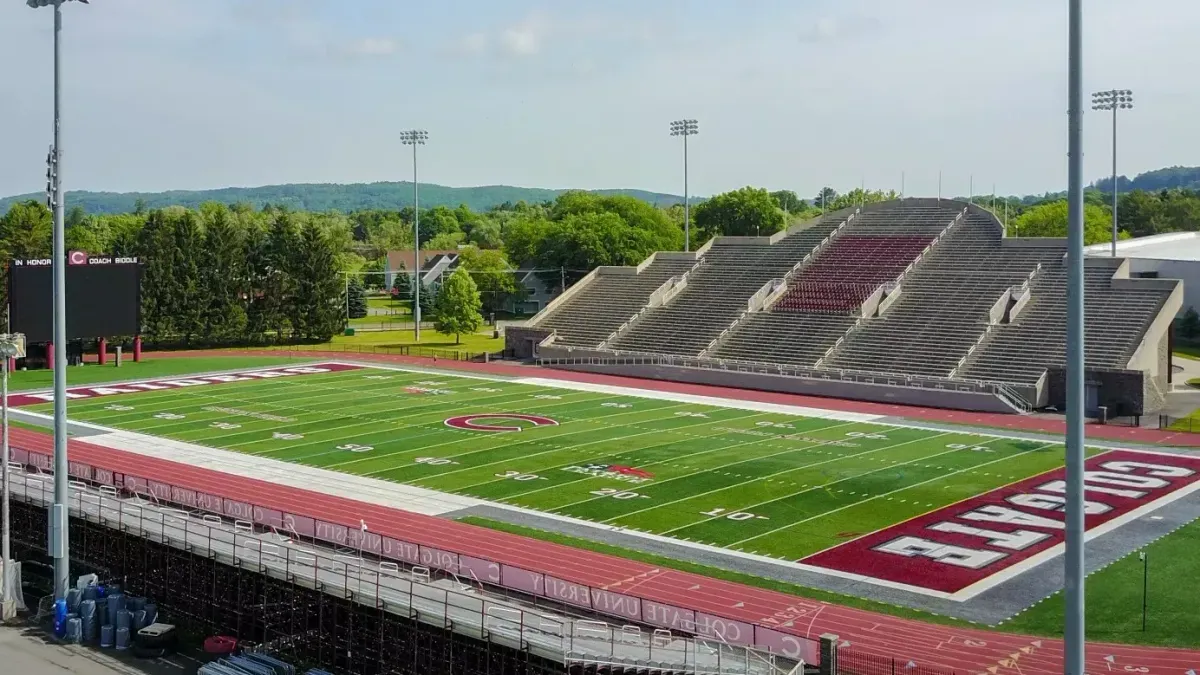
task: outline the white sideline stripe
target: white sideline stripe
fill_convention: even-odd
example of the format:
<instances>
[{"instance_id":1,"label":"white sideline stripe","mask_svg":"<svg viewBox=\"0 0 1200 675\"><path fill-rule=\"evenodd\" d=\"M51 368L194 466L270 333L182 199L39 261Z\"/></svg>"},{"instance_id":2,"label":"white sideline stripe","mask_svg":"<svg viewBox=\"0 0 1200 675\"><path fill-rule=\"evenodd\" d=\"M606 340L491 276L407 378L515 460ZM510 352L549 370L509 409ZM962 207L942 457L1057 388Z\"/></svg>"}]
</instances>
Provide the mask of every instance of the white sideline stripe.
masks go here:
<instances>
[{"instance_id":1,"label":"white sideline stripe","mask_svg":"<svg viewBox=\"0 0 1200 675\"><path fill-rule=\"evenodd\" d=\"M772 403L726 399L717 397L640 389L628 387L531 377L519 378L517 382L528 385L646 398L727 408L819 418L850 422L873 423L886 417L882 415L846 412Z\"/></svg>"}]
</instances>

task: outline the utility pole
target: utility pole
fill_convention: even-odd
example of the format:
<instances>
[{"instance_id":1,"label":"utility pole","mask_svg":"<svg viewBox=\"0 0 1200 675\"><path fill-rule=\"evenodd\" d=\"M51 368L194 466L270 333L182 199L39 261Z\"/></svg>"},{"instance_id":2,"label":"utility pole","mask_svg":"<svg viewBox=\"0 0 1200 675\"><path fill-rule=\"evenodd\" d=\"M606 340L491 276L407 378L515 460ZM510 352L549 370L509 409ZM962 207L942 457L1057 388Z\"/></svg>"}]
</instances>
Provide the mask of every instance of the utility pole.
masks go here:
<instances>
[{"instance_id":1,"label":"utility pole","mask_svg":"<svg viewBox=\"0 0 1200 675\"><path fill-rule=\"evenodd\" d=\"M1084 421L1085 369L1083 230L1083 41L1082 0L1068 0L1069 13L1068 102L1068 236L1066 388L1066 542L1064 558L1065 586L1064 675L1085 675L1085 600Z\"/></svg>"},{"instance_id":2,"label":"utility pole","mask_svg":"<svg viewBox=\"0 0 1200 675\"><path fill-rule=\"evenodd\" d=\"M10 591L14 590L10 542L11 521L10 502L10 463L8 389L9 365L10 359L24 355L24 336L19 334L1 334L0 339L0 356L3 360L0 383L0 454L4 463L0 469L0 510L3 514L2 532L0 532L0 610L0 621L8 621L16 616L16 599L10 595Z\"/></svg>"}]
</instances>

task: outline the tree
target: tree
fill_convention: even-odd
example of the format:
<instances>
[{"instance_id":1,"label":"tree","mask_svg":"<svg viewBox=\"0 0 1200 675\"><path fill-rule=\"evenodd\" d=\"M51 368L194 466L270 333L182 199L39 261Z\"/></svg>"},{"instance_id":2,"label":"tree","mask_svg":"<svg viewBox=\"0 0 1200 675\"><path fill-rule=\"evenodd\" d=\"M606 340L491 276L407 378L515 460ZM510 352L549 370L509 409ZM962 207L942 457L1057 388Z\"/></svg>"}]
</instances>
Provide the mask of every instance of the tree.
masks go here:
<instances>
[{"instance_id":1,"label":"tree","mask_svg":"<svg viewBox=\"0 0 1200 675\"><path fill-rule=\"evenodd\" d=\"M195 211L169 212L171 234L173 238L171 266L171 273L174 278L174 291L172 317L173 331L183 339L185 344L189 344L192 338L204 333L203 318L207 301L200 276L203 234Z\"/></svg>"},{"instance_id":2,"label":"tree","mask_svg":"<svg viewBox=\"0 0 1200 675\"><path fill-rule=\"evenodd\" d=\"M449 233L440 233L434 236L424 243L422 248L426 250L456 250L466 237L462 232L451 232Z\"/></svg>"},{"instance_id":3,"label":"tree","mask_svg":"<svg viewBox=\"0 0 1200 675\"><path fill-rule=\"evenodd\" d=\"M177 280L173 268L175 240L172 225L168 216L161 209L150 213L137 239L136 252L142 265L141 285L142 305L142 321L146 335L152 339L166 338L173 330L177 295Z\"/></svg>"},{"instance_id":4,"label":"tree","mask_svg":"<svg viewBox=\"0 0 1200 675\"><path fill-rule=\"evenodd\" d=\"M716 195L696 207L693 211L696 227L700 234L700 240L706 240L719 235L734 236L769 236L783 229L786 224L786 219L777 202L765 189L746 187L737 190Z\"/></svg>"},{"instance_id":5,"label":"tree","mask_svg":"<svg viewBox=\"0 0 1200 675\"><path fill-rule=\"evenodd\" d=\"M430 285L422 284L419 302L419 315L422 322L434 319L436 314L436 299L438 292ZM416 287L414 285L414 293Z\"/></svg>"},{"instance_id":6,"label":"tree","mask_svg":"<svg viewBox=\"0 0 1200 675\"><path fill-rule=\"evenodd\" d=\"M1058 200L1032 207L1013 220L1011 224L1014 236L1027 237L1067 237L1068 206L1066 200ZM1093 244L1111 241L1111 212L1104 208L1093 204L1084 204L1084 234L1085 244ZM1121 233L1120 238L1129 238L1129 233Z\"/></svg>"},{"instance_id":7,"label":"tree","mask_svg":"<svg viewBox=\"0 0 1200 675\"><path fill-rule=\"evenodd\" d=\"M460 268L467 269L480 292L485 309L489 312L497 311L511 295L517 291L518 285L511 266L501 250L484 250L474 247L467 247L460 252Z\"/></svg>"},{"instance_id":8,"label":"tree","mask_svg":"<svg viewBox=\"0 0 1200 675\"><path fill-rule=\"evenodd\" d=\"M409 274L404 269L402 265L400 269L395 271L391 292L394 298L401 299L411 299L414 293Z\"/></svg>"},{"instance_id":9,"label":"tree","mask_svg":"<svg viewBox=\"0 0 1200 675\"><path fill-rule=\"evenodd\" d=\"M483 219L476 223L471 229L467 237L468 242L477 246L482 249L499 249L502 245L502 231L500 223L490 219Z\"/></svg>"},{"instance_id":10,"label":"tree","mask_svg":"<svg viewBox=\"0 0 1200 675\"><path fill-rule=\"evenodd\" d=\"M363 318L368 315L368 310L366 298L363 286L357 279L351 279L347 287L347 298L348 318L352 319Z\"/></svg>"},{"instance_id":11,"label":"tree","mask_svg":"<svg viewBox=\"0 0 1200 675\"><path fill-rule=\"evenodd\" d=\"M790 190L780 190L769 193L773 199L775 199L781 209L790 214L799 214L809 209L809 204L799 198L795 192Z\"/></svg>"},{"instance_id":12,"label":"tree","mask_svg":"<svg viewBox=\"0 0 1200 675\"><path fill-rule=\"evenodd\" d=\"M330 339L342 324L343 310L343 289L336 263L336 252L330 241L328 234L317 224L310 222L301 229L294 254L290 259L290 265L287 270L291 278L292 295L286 305L294 334L305 339L324 341Z\"/></svg>"},{"instance_id":13,"label":"tree","mask_svg":"<svg viewBox=\"0 0 1200 675\"><path fill-rule=\"evenodd\" d=\"M12 204L4 216L0 217L0 240L7 255L16 258L39 258L49 256L51 249L52 215L48 208L36 199Z\"/></svg>"},{"instance_id":14,"label":"tree","mask_svg":"<svg viewBox=\"0 0 1200 675\"><path fill-rule=\"evenodd\" d=\"M248 289L248 274L245 251L245 233L225 208L211 214L205 228L202 249L202 259L204 263L200 268L200 279L201 297L203 301L202 320L205 338L210 341L231 342L241 339L246 333L248 321L244 299Z\"/></svg>"},{"instance_id":15,"label":"tree","mask_svg":"<svg viewBox=\"0 0 1200 675\"><path fill-rule=\"evenodd\" d=\"M1187 339L1193 339L1200 335L1200 314L1193 307L1189 307L1179 322L1178 326L1180 335Z\"/></svg>"},{"instance_id":16,"label":"tree","mask_svg":"<svg viewBox=\"0 0 1200 675\"><path fill-rule=\"evenodd\" d=\"M442 285L436 301L436 318L435 329L442 334L455 334L456 344L461 342L461 333L475 333L482 325L480 294L473 279L466 269L459 267Z\"/></svg>"},{"instance_id":17,"label":"tree","mask_svg":"<svg viewBox=\"0 0 1200 675\"><path fill-rule=\"evenodd\" d=\"M371 288L378 289L384 287L384 270L386 261L386 257L380 257L366 263L361 269L362 274L362 285L366 288Z\"/></svg>"},{"instance_id":18,"label":"tree","mask_svg":"<svg viewBox=\"0 0 1200 675\"><path fill-rule=\"evenodd\" d=\"M838 197L838 193L832 187L824 187L819 191L817 195L813 200L813 206L829 210L828 206L834 202Z\"/></svg>"}]
</instances>

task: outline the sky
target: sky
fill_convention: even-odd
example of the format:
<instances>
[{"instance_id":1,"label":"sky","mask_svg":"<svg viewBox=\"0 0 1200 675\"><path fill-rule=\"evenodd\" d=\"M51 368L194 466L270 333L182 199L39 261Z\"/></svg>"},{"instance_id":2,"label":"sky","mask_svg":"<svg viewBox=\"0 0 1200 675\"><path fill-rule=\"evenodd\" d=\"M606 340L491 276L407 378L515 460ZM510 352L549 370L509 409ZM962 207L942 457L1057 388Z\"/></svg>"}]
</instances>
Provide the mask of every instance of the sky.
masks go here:
<instances>
[{"instance_id":1,"label":"sky","mask_svg":"<svg viewBox=\"0 0 1200 675\"><path fill-rule=\"evenodd\" d=\"M679 194L683 189L682 143L667 131L671 119L697 118L700 134L689 139L689 193L703 196L751 184L813 196L821 186L896 189L911 195L937 195L940 171L943 194L1012 194L1060 190L1066 186L1067 4L1065 0L615 0L435 0L94 0L63 7L63 180L69 190L152 191L307 182L358 182L412 180L412 158L397 132L420 127L431 137L420 150L420 181L459 186L498 184L559 188L637 188ZM1165 166L1200 164L1200 88L1191 80L1200 69L1200 49L1194 48L1200 3L1195 0L1086 0L1084 91L1133 89L1137 106L1120 118L1120 172L1128 175ZM0 195L41 191L52 128L52 10L31 10L20 0L0 0ZM1087 112L1085 165L1088 181L1111 172L1111 115Z\"/></svg>"}]
</instances>

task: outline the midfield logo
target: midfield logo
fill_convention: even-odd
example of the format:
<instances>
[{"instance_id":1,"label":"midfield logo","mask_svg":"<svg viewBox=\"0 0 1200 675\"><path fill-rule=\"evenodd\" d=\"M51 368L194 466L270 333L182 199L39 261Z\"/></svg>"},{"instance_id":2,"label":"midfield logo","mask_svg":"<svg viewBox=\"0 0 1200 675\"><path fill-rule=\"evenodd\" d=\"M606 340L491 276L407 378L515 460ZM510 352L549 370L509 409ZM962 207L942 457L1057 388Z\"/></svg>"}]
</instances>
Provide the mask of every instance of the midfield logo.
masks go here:
<instances>
[{"instance_id":1,"label":"midfield logo","mask_svg":"<svg viewBox=\"0 0 1200 675\"><path fill-rule=\"evenodd\" d=\"M624 465L588 464L589 465L564 467L564 471L588 475L595 477L606 478L634 484L640 484L652 481L655 474L640 468Z\"/></svg>"},{"instance_id":2,"label":"midfield logo","mask_svg":"<svg viewBox=\"0 0 1200 675\"><path fill-rule=\"evenodd\" d=\"M544 416L514 413L489 413L487 414L475 414L458 416L446 419L444 423L449 427L467 430L491 432L519 432L524 428L511 422L526 422L535 427L542 426L554 426L559 424L556 420ZM492 423L489 421L509 421L509 424Z\"/></svg>"}]
</instances>

